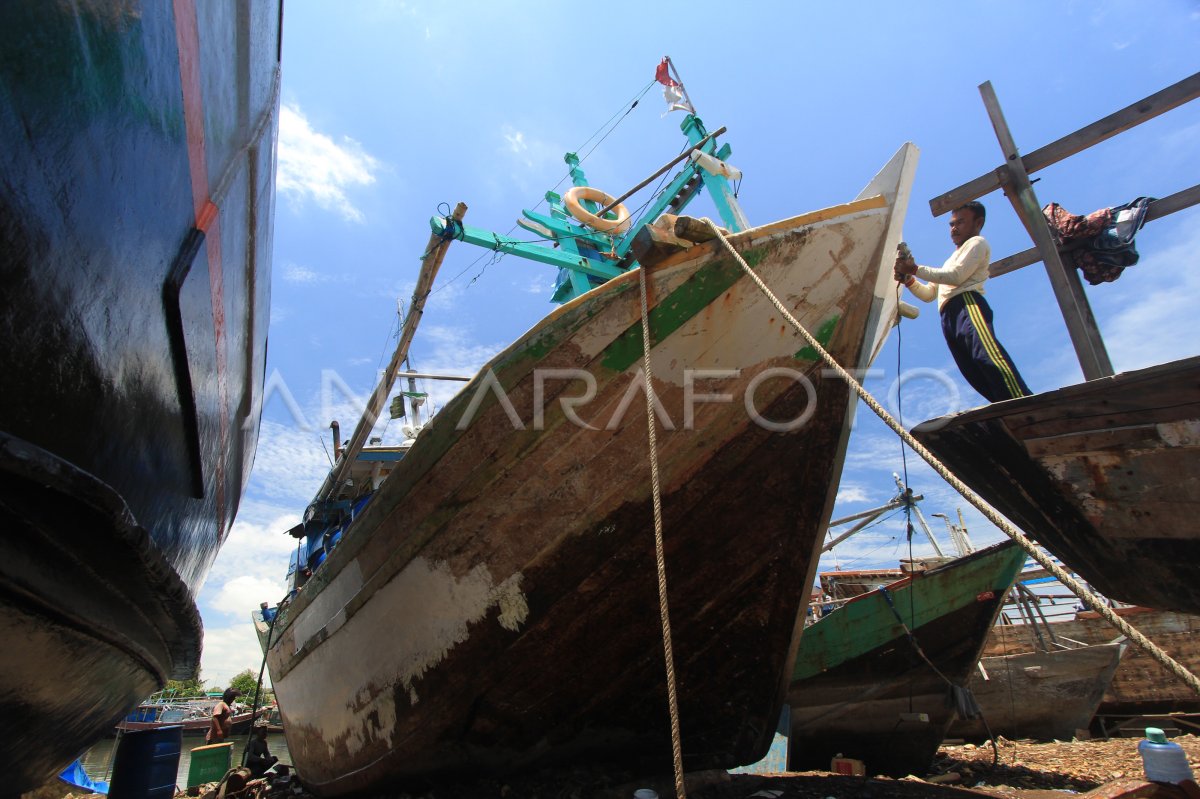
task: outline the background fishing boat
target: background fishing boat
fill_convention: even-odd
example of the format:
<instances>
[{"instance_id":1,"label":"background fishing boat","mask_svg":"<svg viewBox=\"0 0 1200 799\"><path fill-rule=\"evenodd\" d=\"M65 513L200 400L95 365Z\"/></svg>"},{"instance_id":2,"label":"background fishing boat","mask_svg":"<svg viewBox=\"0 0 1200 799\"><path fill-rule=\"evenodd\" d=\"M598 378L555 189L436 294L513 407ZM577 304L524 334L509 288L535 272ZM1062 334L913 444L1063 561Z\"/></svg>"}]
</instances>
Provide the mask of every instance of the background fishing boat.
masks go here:
<instances>
[{"instance_id":1,"label":"background fishing boat","mask_svg":"<svg viewBox=\"0 0 1200 799\"><path fill-rule=\"evenodd\" d=\"M1190 358L930 420L914 429L913 434L976 492L1106 596L1127 603L1184 613L1200 613L1200 536L1195 521L1200 505L1200 358Z\"/></svg>"},{"instance_id":2,"label":"background fishing boat","mask_svg":"<svg viewBox=\"0 0 1200 799\"><path fill-rule=\"evenodd\" d=\"M864 761L868 773L898 776L925 774L955 714L955 704L949 697L952 688L965 686L977 662L990 629L1026 556L1013 542L1004 542L912 574L887 586L856 595L808 627L800 641L787 698L790 711L788 770L829 769L832 758L839 755ZM858 583L862 577L856 572L850 579Z\"/></svg>"},{"instance_id":3,"label":"background fishing boat","mask_svg":"<svg viewBox=\"0 0 1200 799\"><path fill-rule=\"evenodd\" d=\"M490 362L423 430L373 494L330 480L337 493L311 507L300 533L310 541L337 527L345 534L275 620L267 659L294 761L310 784L327 796L445 772L503 771L572 758L666 765L671 749L656 588L645 415L628 407L643 355L636 268L575 296ZM773 735L807 586L793 575L810 575L835 491L854 405L846 385L824 376L815 352L805 349L715 240L683 249L646 268L654 394L676 422L659 433L665 546L685 767L728 767L759 759ZM733 234L731 242L843 364L865 367L895 320L895 290L884 264L895 250L915 162L915 148L907 144L853 203ZM701 403L681 426L686 369L722 370L712 387L739 398L751 389L766 425L755 423L740 401ZM596 388L582 411L556 401L578 395L564 383L534 388L539 369L574 369ZM812 387L811 397L798 379L768 380L772 369L797 370ZM447 239L476 235L446 219ZM776 423L803 414L806 422L784 431Z\"/></svg>"},{"instance_id":4,"label":"background fishing boat","mask_svg":"<svg viewBox=\"0 0 1200 799\"><path fill-rule=\"evenodd\" d=\"M213 708L216 703L212 698L190 701L173 701L140 705L114 726L113 734L135 731L157 729L167 726L181 726L183 735L205 735L210 728ZM231 715L232 733L238 734L247 732L254 718L254 712L237 702ZM266 715L265 709L258 714Z\"/></svg>"},{"instance_id":5,"label":"background fishing boat","mask_svg":"<svg viewBox=\"0 0 1200 799\"><path fill-rule=\"evenodd\" d=\"M1043 651L1028 651L980 658L981 667L971 677L968 686L980 708L982 718L968 719L958 718L950 726L948 737L979 741L999 734L1011 739L1070 740L1081 733L1085 736L1128 646L1124 641Z\"/></svg>"},{"instance_id":6,"label":"background fishing boat","mask_svg":"<svg viewBox=\"0 0 1200 799\"><path fill-rule=\"evenodd\" d=\"M1120 661L1097 709L1097 713L1113 721L1091 727L1095 735L1105 734L1105 726L1113 726L1123 719L1176 712L1193 714L1200 711L1200 701L1192 690L1139 648L1130 647ZM1116 612L1166 652L1193 672L1200 668L1200 645L1196 636L1200 631L1200 617L1191 615L1134 606L1114 608ZM1116 631L1093 611L1072 612L1050 624L1057 640L1094 646L1111 642L1117 637ZM1025 625L998 626L989 640L985 655L1031 650L1039 644Z\"/></svg>"},{"instance_id":7,"label":"background fishing boat","mask_svg":"<svg viewBox=\"0 0 1200 799\"><path fill-rule=\"evenodd\" d=\"M264 369L274 197L280 10L278 4L48 3L6 3L0 39L0 285L4 346L0 351L0 526L0 635L9 643L0 654L0 715L11 732L0 743L0 768L7 791L19 793L50 778L168 678L192 676L198 667L202 631L194 599L233 520L255 452Z\"/></svg>"}]
</instances>

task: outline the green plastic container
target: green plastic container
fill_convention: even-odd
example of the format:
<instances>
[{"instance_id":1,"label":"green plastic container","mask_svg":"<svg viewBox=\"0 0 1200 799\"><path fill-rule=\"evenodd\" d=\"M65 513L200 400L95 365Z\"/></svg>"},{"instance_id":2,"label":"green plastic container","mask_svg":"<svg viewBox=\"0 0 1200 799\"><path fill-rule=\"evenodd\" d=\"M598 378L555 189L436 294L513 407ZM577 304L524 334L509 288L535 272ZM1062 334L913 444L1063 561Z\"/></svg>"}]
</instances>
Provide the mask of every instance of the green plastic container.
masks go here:
<instances>
[{"instance_id":1,"label":"green plastic container","mask_svg":"<svg viewBox=\"0 0 1200 799\"><path fill-rule=\"evenodd\" d=\"M186 788L221 780L232 766L232 757L233 743L220 743L195 748L190 750L190 763Z\"/></svg>"}]
</instances>

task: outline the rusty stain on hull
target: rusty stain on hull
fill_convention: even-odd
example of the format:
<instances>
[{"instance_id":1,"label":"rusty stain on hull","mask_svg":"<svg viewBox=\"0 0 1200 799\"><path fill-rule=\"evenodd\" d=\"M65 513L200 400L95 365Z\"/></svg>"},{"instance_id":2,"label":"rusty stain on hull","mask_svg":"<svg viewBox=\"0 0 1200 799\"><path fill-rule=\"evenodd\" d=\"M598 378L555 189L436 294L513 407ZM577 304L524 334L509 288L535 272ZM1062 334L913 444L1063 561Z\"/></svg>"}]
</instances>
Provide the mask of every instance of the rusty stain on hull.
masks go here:
<instances>
[{"instance_id":1,"label":"rusty stain on hull","mask_svg":"<svg viewBox=\"0 0 1200 799\"><path fill-rule=\"evenodd\" d=\"M641 362L609 348L640 321L636 276L633 272L563 306L486 366L524 424L517 429L493 390L475 403L480 376L438 414L278 624L280 637L267 656L293 755L308 781L330 796L440 771L507 770L581 755L662 761L670 752L654 564L644 406L632 387ZM714 246L699 245L651 270L649 300L665 323L651 352L655 391L674 429L659 423L665 542L686 765L691 768L730 766L759 758L772 738L822 524L829 516L853 410L848 388L811 363L795 361L796 340L766 334L770 307L748 280L735 279L700 305L668 304L724 274ZM878 277L885 240L898 236L899 219L877 202L795 231L781 228L739 235L734 246L762 253L755 267L813 330L835 318L828 347L843 364L865 365L865 347L892 318ZM573 425L558 400L579 395L580 383L547 380L543 430L532 429L535 368L582 368L596 378L596 395L579 413L591 427ZM778 366L801 371L815 388L817 404L795 380L760 380L755 405L770 420L789 420L810 409L809 421L793 432L773 432L751 421L740 398L755 378ZM738 401L696 403L693 426L684 426L685 368L737 370L719 386ZM836 264L827 255L849 238L859 243ZM360 587L343 592L336 583L356 568ZM805 285L831 300L819 305L805 299ZM321 596L331 589L340 599L322 609ZM458 425L473 403L472 419Z\"/></svg>"}]
</instances>

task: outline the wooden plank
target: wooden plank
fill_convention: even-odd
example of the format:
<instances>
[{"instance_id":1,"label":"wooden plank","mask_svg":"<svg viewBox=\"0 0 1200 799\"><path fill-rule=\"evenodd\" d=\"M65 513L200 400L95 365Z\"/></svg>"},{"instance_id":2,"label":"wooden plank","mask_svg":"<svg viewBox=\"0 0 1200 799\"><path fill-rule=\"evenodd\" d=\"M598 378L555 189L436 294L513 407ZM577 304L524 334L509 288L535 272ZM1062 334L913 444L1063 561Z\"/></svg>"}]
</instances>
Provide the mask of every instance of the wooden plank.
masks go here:
<instances>
[{"instance_id":1,"label":"wooden plank","mask_svg":"<svg viewBox=\"0 0 1200 799\"><path fill-rule=\"evenodd\" d=\"M635 235L630 252L643 268L653 267L668 258L689 248L692 244L677 237L671 232L652 225L645 225Z\"/></svg>"},{"instance_id":2,"label":"wooden plank","mask_svg":"<svg viewBox=\"0 0 1200 799\"><path fill-rule=\"evenodd\" d=\"M1169 87L1030 153L1023 158L1026 173L1033 173L1194 99L1200 96L1200 73L1196 73ZM930 200L931 213L937 217L1002 186L1001 181L995 172L990 172Z\"/></svg>"},{"instance_id":3,"label":"wooden plank","mask_svg":"<svg viewBox=\"0 0 1200 799\"><path fill-rule=\"evenodd\" d=\"M689 216L679 216L674 219L673 231L676 237L695 243L703 243L711 240L717 236L705 221ZM727 237L734 234L724 228L718 227L722 234Z\"/></svg>"},{"instance_id":4,"label":"wooden plank","mask_svg":"<svg viewBox=\"0 0 1200 799\"><path fill-rule=\"evenodd\" d=\"M1068 255L1060 255L1041 210L1041 206L1035 194L990 82L985 82L979 88L1007 163L1007 179L1006 194L1041 255L1065 321L1085 378L1089 380L1112 375L1113 369L1080 280Z\"/></svg>"},{"instance_id":5,"label":"wooden plank","mask_svg":"<svg viewBox=\"0 0 1200 799\"><path fill-rule=\"evenodd\" d=\"M1145 219L1147 223L1200 203L1200 184L1155 201L1149 205ZM1037 248L1030 248L993 262L989 267L989 277L996 277L1013 272L1041 261Z\"/></svg>"},{"instance_id":6,"label":"wooden plank","mask_svg":"<svg viewBox=\"0 0 1200 799\"><path fill-rule=\"evenodd\" d=\"M368 406L347 443L342 456L331 469L316 496L317 500L328 498L343 484L359 454L362 450L388 398L401 365L405 358L423 314L424 307L453 236L443 237L434 232L430 237L422 257L422 263L407 315L403 321L396 349L378 385L368 401ZM450 217L460 224L468 207L459 201Z\"/></svg>"}]
</instances>

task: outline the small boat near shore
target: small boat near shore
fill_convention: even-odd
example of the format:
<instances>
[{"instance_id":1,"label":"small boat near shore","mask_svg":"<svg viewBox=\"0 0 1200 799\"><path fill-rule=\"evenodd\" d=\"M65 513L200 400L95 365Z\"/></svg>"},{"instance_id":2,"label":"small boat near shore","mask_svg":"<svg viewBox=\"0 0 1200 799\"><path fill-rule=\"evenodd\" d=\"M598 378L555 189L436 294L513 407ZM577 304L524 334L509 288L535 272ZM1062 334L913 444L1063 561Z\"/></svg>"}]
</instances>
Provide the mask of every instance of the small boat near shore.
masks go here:
<instances>
[{"instance_id":1,"label":"small boat near shore","mask_svg":"<svg viewBox=\"0 0 1200 799\"><path fill-rule=\"evenodd\" d=\"M952 687L966 686L1008 591L1025 560L1025 553L1012 542L1004 542L920 571L885 586L857 594L810 625L801 638L788 692L790 719L788 770L829 770L832 757L841 756L864 761L868 774L899 776L925 774L955 715L955 705L949 696ZM859 582L861 574L854 572L849 579Z\"/></svg>"},{"instance_id":2,"label":"small boat near shore","mask_svg":"<svg viewBox=\"0 0 1200 799\"><path fill-rule=\"evenodd\" d=\"M1105 596L1125 603L1189 614L1200 614L1200 530L1195 522L1200 509L1200 357L1193 357L979 408L925 422L912 430L915 436L975 491Z\"/></svg>"},{"instance_id":3,"label":"small boat near shore","mask_svg":"<svg viewBox=\"0 0 1200 799\"><path fill-rule=\"evenodd\" d=\"M215 704L213 700L200 700L196 701L159 703L140 706L115 725L113 733L118 734L134 731L150 730L170 726L181 726L183 735L205 735L210 730L212 710ZM239 734L248 731L255 715L251 710L239 709L245 706L237 705L231 717L232 733Z\"/></svg>"},{"instance_id":4,"label":"small boat near shore","mask_svg":"<svg viewBox=\"0 0 1200 799\"><path fill-rule=\"evenodd\" d=\"M568 259L582 273L559 280L564 304L501 353L381 468L353 479L359 452L341 453L329 495L319 495L296 532L320 558L296 563L297 590L271 625L256 616L294 763L314 790L330 796L449 774L500 773L578 759L663 765L671 761L671 741L658 602L642 365L643 354L639 281L645 275L654 394L663 407L658 440L667 579L685 768L723 768L756 761L772 741L809 586L793 576L811 574L834 497L856 402L846 385L830 376L717 241L682 244L618 263ZM898 242L917 151L906 144L854 202L746 230L730 217L730 242L842 364L868 366L896 318L896 293L886 268ZM706 393L718 389L738 402L704 402L680 425L693 370L706 370ZM563 228L564 250L595 239L600 251L620 254L637 229L601 241L585 228ZM661 201L681 205L711 174L690 163ZM510 246L449 218L435 221L452 238ZM684 121L693 145L720 154L697 118ZM525 215L548 232L568 214L554 198L551 216ZM585 405L558 401L578 396L562 374L588 386ZM554 260L561 254L545 247L532 257ZM587 185L575 161L571 176ZM560 379L541 383L550 368Z\"/></svg>"},{"instance_id":5,"label":"small boat near shore","mask_svg":"<svg viewBox=\"0 0 1200 799\"><path fill-rule=\"evenodd\" d=\"M199 665L203 630L195 598L231 526L255 456L264 381L274 212L281 11L279 3L206 4L190 0L63 3L17 0L4 4L0 40L0 313L4 342L0 353L0 638L6 643L0 652L0 766L5 792L16 795L43 785L168 679L192 677Z\"/></svg>"}]
</instances>

